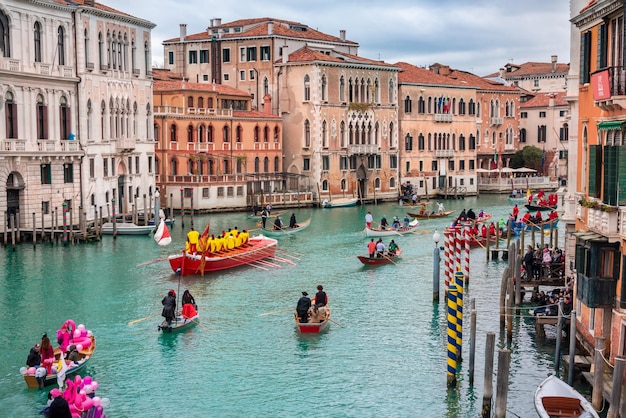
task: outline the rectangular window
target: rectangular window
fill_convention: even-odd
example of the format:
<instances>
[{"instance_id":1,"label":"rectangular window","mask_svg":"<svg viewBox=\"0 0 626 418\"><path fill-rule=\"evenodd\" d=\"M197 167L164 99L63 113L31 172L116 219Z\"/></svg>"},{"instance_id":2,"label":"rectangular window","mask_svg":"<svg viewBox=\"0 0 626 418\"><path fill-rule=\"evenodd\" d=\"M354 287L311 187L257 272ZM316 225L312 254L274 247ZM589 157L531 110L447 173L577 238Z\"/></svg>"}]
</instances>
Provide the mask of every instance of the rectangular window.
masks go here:
<instances>
[{"instance_id":1,"label":"rectangular window","mask_svg":"<svg viewBox=\"0 0 626 418\"><path fill-rule=\"evenodd\" d=\"M152 156L149 156L148 159L148 173L152 173Z\"/></svg>"},{"instance_id":2,"label":"rectangular window","mask_svg":"<svg viewBox=\"0 0 626 418\"><path fill-rule=\"evenodd\" d=\"M392 169L397 169L398 165L398 161L397 156L393 155L392 154L389 158L389 167Z\"/></svg>"},{"instance_id":3,"label":"rectangular window","mask_svg":"<svg viewBox=\"0 0 626 418\"><path fill-rule=\"evenodd\" d=\"M565 117L566 116L566 112L565 110L561 110L559 113L560 118L561 117Z\"/></svg>"},{"instance_id":4,"label":"rectangular window","mask_svg":"<svg viewBox=\"0 0 626 418\"><path fill-rule=\"evenodd\" d=\"M261 46L260 49L260 59L263 61L268 61L271 59L270 54L270 46Z\"/></svg>"},{"instance_id":5,"label":"rectangular window","mask_svg":"<svg viewBox=\"0 0 626 418\"><path fill-rule=\"evenodd\" d=\"M229 81L229 74L224 74L224 81Z\"/></svg>"},{"instance_id":6,"label":"rectangular window","mask_svg":"<svg viewBox=\"0 0 626 418\"><path fill-rule=\"evenodd\" d=\"M526 118L528 117L528 113L524 111L520 113L520 118Z\"/></svg>"},{"instance_id":7,"label":"rectangular window","mask_svg":"<svg viewBox=\"0 0 626 418\"><path fill-rule=\"evenodd\" d=\"M196 64L198 63L197 58L197 51L189 51L189 64Z\"/></svg>"},{"instance_id":8,"label":"rectangular window","mask_svg":"<svg viewBox=\"0 0 626 418\"><path fill-rule=\"evenodd\" d=\"M310 158L303 158L303 171L310 171Z\"/></svg>"},{"instance_id":9,"label":"rectangular window","mask_svg":"<svg viewBox=\"0 0 626 418\"><path fill-rule=\"evenodd\" d=\"M475 160L469 160L469 168L470 170L474 170L475 168Z\"/></svg>"},{"instance_id":10,"label":"rectangular window","mask_svg":"<svg viewBox=\"0 0 626 418\"><path fill-rule=\"evenodd\" d=\"M434 159L431 163L431 171L436 171L438 170L437 166L437 161L435 160Z\"/></svg>"},{"instance_id":11,"label":"rectangular window","mask_svg":"<svg viewBox=\"0 0 626 418\"><path fill-rule=\"evenodd\" d=\"M534 81L534 87L539 87L539 80L537 79L535 80Z\"/></svg>"},{"instance_id":12,"label":"rectangular window","mask_svg":"<svg viewBox=\"0 0 626 418\"><path fill-rule=\"evenodd\" d=\"M139 156L136 156L135 159L135 172L136 174L140 174L140 171Z\"/></svg>"},{"instance_id":13,"label":"rectangular window","mask_svg":"<svg viewBox=\"0 0 626 418\"><path fill-rule=\"evenodd\" d=\"M255 71L257 70L250 70L249 73L249 78L250 80L254 80L255 78Z\"/></svg>"},{"instance_id":14,"label":"rectangular window","mask_svg":"<svg viewBox=\"0 0 626 418\"><path fill-rule=\"evenodd\" d=\"M202 188L202 197L205 198L209 198L209 190L211 189L207 188Z\"/></svg>"},{"instance_id":15,"label":"rectangular window","mask_svg":"<svg viewBox=\"0 0 626 418\"><path fill-rule=\"evenodd\" d=\"M49 214L50 212L50 202L48 201L43 201L42 204L42 213L45 214Z\"/></svg>"},{"instance_id":16,"label":"rectangular window","mask_svg":"<svg viewBox=\"0 0 626 418\"><path fill-rule=\"evenodd\" d=\"M90 158L89 161L89 176L91 179L95 178L95 160L92 158Z\"/></svg>"},{"instance_id":17,"label":"rectangular window","mask_svg":"<svg viewBox=\"0 0 626 418\"><path fill-rule=\"evenodd\" d=\"M590 74L591 52L591 31L584 32L586 33L581 33L580 44L580 56L579 79L579 84L586 84L590 82Z\"/></svg>"},{"instance_id":18,"label":"rectangular window","mask_svg":"<svg viewBox=\"0 0 626 418\"><path fill-rule=\"evenodd\" d=\"M218 187L217 192L217 197L224 197L224 187Z\"/></svg>"},{"instance_id":19,"label":"rectangular window","mask_svg":"<svg viewBox=\"0 0 626 418\"><path fill-rule=\"evenodd\" d=\"M227 197L234 197L234 187L230 186L228 187L227 188Z\"/></svg>"},{"instance_id":20,"label":"rectangular window","mask_svg":"<svg viewBox=\"0 0 626 418\"><path fill-rule=\"evenodd\" d=\"M174 53L173 51L169 51L168 54L168 61L169 65L173 65L174 63Z\"/></svg>"},{"instance_id":21,"label":"rectangular window","mask_svg":"<svg viewBox=\"0 0 626 418\"><path fill-rule=\"evenodd\" d=\"M230 62L230 48L225 48L223 49L222 50L222 61L223 63L227 63Z\"/></svg>"},{"instance_id":22,"label":"rectangular window","mask_svg":"<svg viewBox=\"0 0 626 418\"><path fill-rule=\"evenodd\" d=\"M205 74L203 76L203 81L208 81L208 76L209 75Z\"/></svg>"},{"instance_id":23,"label":"rectangular window","mask_svg":"<svg viewBox=\"0 0 626 418\"><path fill-rule=\"evenodd\" d=\"M41 184L52 184L51 171L51 165L49 164L43 164L40 166L41 180Z\"/></svg>"},{"instance_id":24,"label":"rectangular window","mask_svg":"<svg viewBox=\"0 0 626 418\"><path fill-rule=\"evenodd\" d=\"M545 118L546 116L546 112L544 111L540 111L539 113L539 117L541 118Z\"/></svg>"},{"instance_id":25,"label":"rectangular window","mask_svg":"<svg viewBox=\"0 0 626 418\"><path fill-rule=\"evenodd\" d=\"M352 155L350 158L350 168L351 170L355 170L357 167L357 159L356 155Z\"/></svg>"},{"instance_id":26,"label":"rectangular window","mask_svg":"<svg viewBox=\"0 0 626 418\"><path fill-rule=\"evenodd\" d=\"M460 160L459 163L459 170L461 171L465 170L465 160Z\"/></svg>"},{"instance_id":27,"label":"rectangular window","mask_svg":"<svg viewBox=\"0 0 626 418\"><path fill-rule=\"evenodd\" d=\"M246 49L245 47L241 47L240 50L240 62L245 62L246 60Z\"/></svg>"},{"instance_id":28,"label":"rectangular window","mask_svg":"<svg viewBox=\"0 0 626 418\"><path fill-rule=\"evenodd\" d=\"M108 158L103 158L103 177L105 177L105 178L109 176L108 171L109 173L108 166Z\"/></svg>"},{"instance_id":29,"label":"rectangular window","mask_svg":"<svg viewBox=\"0 0 626 418\"><path fill-rule=\"evenodd\" d=\"M185 188L183 189L184 193L184 197L187 198L192 198L193 196L193 188Z\"/></svg>"},{"instance_id":30,"label":"rectangular window","mask_svg":"<svg viewBox=\"0 0 626 418\"><path fill-rule=\"evenodd\" d=\"M329 171L330 161L329 156L322 156L322 170L325 171Z\"/></svg>"},{"instance_id":31,"label":"rectangular window","mask_svg":"<svg viewBox=\"0 0 626 418\"><path fill-rule=\"evenodd\" d=\"M244 190L243 186L237 186L236 192L238 197L240 197L244 196Z\"/></svg>"},{"instance_id":32,"label":"rectangular window","mask_svg":"<svg viewBox=\"0 0 626 418\"><path fill-rule=\"evenodd\" d=\"M74 172L72 163L66 163L63 165L64 169L64 183L73 183L73 172Z\"/></svg>"},{"instance_id":33,"label":"rectangular window","mask_svg":"<svg viewBox=\"0 0 626 418\"><path fill-rule=\"evenodd\" d=\"M257 48L255 47L248 47L247 50L247 56L246 54L247 61L256 61L257 57Z\"/></svg>"},{"instance_id":34,"label":"rectangular window","mask_svg":"<svg viewBox=\"0 0 626 418\"><path fill-rule=\"evenodd\" d=\"M454 160L449 160L448 163L448 170L453 171L454 171L455 164Z\"/></svg>"},{"instance_id":35,"label":"rectangular window","mask_svg":"<svg viewBox=\"0 0 626 418\"><path fill-rule=\"evenodd\" d=\"M209 51L207 50L200 50L200 64L207 63L209 63Z\"/></svg>"},{"instance_id":36,"label":"rectangular window","mask_svg":"<svg viewBox=\"0 0 626 418\"><path fill-rule=\"evenodd\" d=\"M340 170L348 170L348 166L349 162L348 161L348 157L344 156L341 156L340 159Z\"/></svg>"},{"instance_id":37,"label":"rectangular window","mask_svg":"<svg viewBox=\"0 0 626 418\"><path fill-rule=\"evenodd\" d=\"M128 173L132 173L132 165L133 161L132 157L128 157Z\"/></svg>"},{"instance_id":38,"label":"rectangular window","mask_svg":"<svg viewBox=\"0 0 626 418\"><path fill-rule=\"evenodd\" d=\"M240 73L240 81L245 81L246 79L246 72L245 70L241 70Z\"/></svg>"}]
</instances>

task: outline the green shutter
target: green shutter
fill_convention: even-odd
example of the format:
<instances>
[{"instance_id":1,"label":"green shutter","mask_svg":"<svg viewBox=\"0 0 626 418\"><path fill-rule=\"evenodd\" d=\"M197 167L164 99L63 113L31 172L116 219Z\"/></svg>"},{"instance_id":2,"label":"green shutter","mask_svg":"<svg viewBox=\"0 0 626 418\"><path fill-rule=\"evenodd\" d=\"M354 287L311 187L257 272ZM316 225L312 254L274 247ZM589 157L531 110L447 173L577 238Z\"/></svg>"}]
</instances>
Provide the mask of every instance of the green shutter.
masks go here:
<instances>
[{"instance_id":1,"label":"green shutter","mask_svg":"<svg viewBox=\"0 0 626 418\"><path fill-rule=\"evenodd\" d=\"M603 168L604 185L602 194L604 203L610 205L616 205L617 190L616 186L617 182L617 146L605 146L603 150L604 157L603 160L604 161Z\"/></svg>"},{"instance_id":2,"label":"green shutter","mask_svg":"<svg viewBox=\"0 0 626 418\"><path fill-rule=\"evenodd\" d=\"M598 145L589 145L589 159L588 182L588 196L595 196L596 186L596 156Z\"/></svg>"},{"instance_id":3,"label":"green shutter","mask_svg":"<svg viewBox=\"0 0 626 418\"><path fill-rule=\"evenodd\" d=\"M617 194L617 204L621 206L622 205L626 205L626 146L618 146L617 167Z\"/></svg>"}]
</instances>

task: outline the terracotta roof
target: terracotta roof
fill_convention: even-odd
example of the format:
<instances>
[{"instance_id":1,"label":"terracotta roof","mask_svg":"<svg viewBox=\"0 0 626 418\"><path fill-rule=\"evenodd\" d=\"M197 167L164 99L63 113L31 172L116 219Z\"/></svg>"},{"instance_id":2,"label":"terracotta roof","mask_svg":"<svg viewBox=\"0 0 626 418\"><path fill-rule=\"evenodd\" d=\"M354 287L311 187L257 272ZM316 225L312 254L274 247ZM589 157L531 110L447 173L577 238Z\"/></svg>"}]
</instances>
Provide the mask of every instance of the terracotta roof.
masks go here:
<instances>
[{"instance_id":1,"label":"terracotta roof","mask_svg":"<svg viewBox=\"0 0 626 418\"><path fill-rule=\"evenodd\" d=\"M197 83L185 81L183 87L183 79L182 75L176 73L172 73L168 70L160 69L153 69L153 77L154 83L153 88L154 92L176 91L181 90L200 91L215 92L222 95L239 96L250 98L251 94L226 85L219 84Z\"/></svg>"},{"instance_id":2,"label":"terracotta roof","mask_svg":"<svg viewBox=\"0 0 626 418\"><path fill-rule=\"evenodd\" d=\"M522 93L522 90L517 87L513 86L508 86L496 81L486 79L482 77L464 71L451 69L450 74L446 76L457 80L464 81L468 85L474 86L482 90L498 90L504 92L517 92Z\"/></svg>"},{"instance_id":3,"label":"terracotta roof","mask_svg":"<svg viewBox=\"0 0 626 418\"><path fill-rule=\"evenodd\" d=\"M311 40L321 42L339 43L350 44L358 46L358 43L350 40L342 40L338 37L320 32L301 23L271 18L258 18L254 19L244 19L210 27L206 31L190 35L186 35L186 40L194 41L205 40L209 40L215 35L211 32L216 29L225 29L242 28L241 32L228 31L230 33L222 33L222 39L249 37L274 36ZM180 42L180 37L165 40L164 42ZM269 34L268 26L271 22L273 25L272 34ZM302 28L296 30L294 27ZM252 27L247 28L245 27L252 25Z\"/></svg>"},{"instance_id":4,"label":"terracotta roof","mask_svg":"<svg viewBox=\"0 0 626 418\"><path fill-rule=\"evenodd\" d=\"M115 9L100 3L94 2L93 6L91 4L91 0L53 0L55 3L68 6L77 6L93 7L97 9L108 12L119 14L124 16L135 17L133 16ZM141 19L140 17L136 19Z\"/></svg>"},{"instance_id":5,"label":"terracotta roof","mask_svg":"<svg viewBox=\"0 0 626 418\"><path fill-rule=\"evenodd\" d=\"M596 5L596 0L590 0L590 1L585 7L580 10L580 14Z\"/></svg>"},{"instance_id":6,"label":"terracotta roof","mask_svg":"<svg viewBox=\"0 0 626 418\"><path fill-rule=\"evenodd\" d=\"M538 93L531 99L525 102L520 104L520 108L548 107L550 99L553 98L555 99L555 106L568 106L568 102L564 100L566 93L564 92L560 92L556 93Z\"/></svg>"},{"instance_id":7,"label":"terracotta roof","mask_svg":"<svg viewBox=\"0 0 626 418\"><path fill-rule=\"evenodd\" d=\"M399 83L419 83L435 85L450 86L467 86L467 84L462 81L453 79L436 73L426 68L418 67L405 62L399 62L392 65L401 68L401 70L398 76Z\"/></svg>"},{"instance_id":8,"label":"terracotta roof","mask_svg":"<svg viewBox=\"0 0 626 418\"><path fill-rule=\"evenodd\" d=\"M383 61L373 60L355 55L333 51L329 55L315 50L305 46L294 52L289 55L289 62L312 62L316 61L329 62L335 62L347 64L373 65L393 68L394 66Z\"/></svg>"},{"instance_id":9,"label":"terracotta roof","mask_svg":"<svg viewBox=\"0 0 626 418\"><path fill-rule=\"evenodd\" d=\"M280 120L281 118L280 116L271 114L256 110L243 111L239 110L233 110L233 117L238 118L259 118L272 119L276 119Z\"/></svg>"},{"instance_id":10,"label":"terracotta roof","mask_svg":"<svg viewBox=\"0 0 626 418\"><path fill-rule=\"evenodd\" d=\"M520 65L510 63L505 66L504 77L505 79L515 77L524 77L538 75L536 76L556 74L567 74L569 71L569 64L557 63L556 66L556 71L552 71L552 62L528 62ZM500 77L500 71L484 76L487 78ZM512 71L505 71L510 68Z\"/></svg>"}]
</instances>

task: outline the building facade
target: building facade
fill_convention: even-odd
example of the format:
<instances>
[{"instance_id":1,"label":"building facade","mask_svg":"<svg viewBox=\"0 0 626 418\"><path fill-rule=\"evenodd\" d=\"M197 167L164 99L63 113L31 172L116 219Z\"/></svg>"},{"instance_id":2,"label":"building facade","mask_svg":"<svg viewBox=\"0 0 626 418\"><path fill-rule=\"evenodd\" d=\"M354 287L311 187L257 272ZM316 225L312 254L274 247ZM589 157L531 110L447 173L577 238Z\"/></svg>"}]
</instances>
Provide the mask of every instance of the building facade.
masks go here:
<instances>
[{"instance_id":1,"label":"building facade","mask_svg":"<svg viewBox=\"0 0 626 418\"><path fill-rule=\"evenodd\" d=\"M224 85L189 82L181 75L154 69L154 102L156 150L157 184L160 190L161 206L179 209L190 208L201 211L245 209L255 203L259 204L268 202L272 195L283 189L282 162L282 119L272 114L251 110L251 94Z\"/></svg>"},{"instance_id":2,"label":"building facade","mask_svg":"<svg viewBox=\"0 0 626 418\"><path fill-rule=\"evenodd\" d=\"M153 154L151 107L152 87L150 72L150 30L154 25L88 0L75 2L34 3L8 0L0 5L0 93L3 103L0 116L6 123L6 128L0 133L1 147L0 174L5 178L0 195L0 207L5 207L8 216L20 213L18 221L21 228L32 228L34 219L37 226L59 224L60 214L67 212L75 224L81 219L92 219L115 201L119 212L128 212L139 196L149 192L154 183L154 173L150 174L150 159ZM8 222L4 212L0 214L1 222Z\"/></svg>"},{"instance_id":3,"label":"building facade","mask_svg":"<svg viewBox=\"0 0 626 418\"><path fill-rule=\"evenodd\" d=\"M573 269L576 279L576 297L577 327L580 340L588 350L593 351L595 337L604 337L606 342L605 356L613 359L626 353L626 293L625 288L626 230L623 226L626 219L626 98L626 85L623 58L626 52L623 44L625 9L623 1L587 2L572 2L572 51L578 50L572 57L572 71L576 76L577 92L568 99L577 104L576 134L578 138L572 151L577 169L573 204L576 212L568 224L568 247L573 248Z\"/></svg>"}]
</instances>

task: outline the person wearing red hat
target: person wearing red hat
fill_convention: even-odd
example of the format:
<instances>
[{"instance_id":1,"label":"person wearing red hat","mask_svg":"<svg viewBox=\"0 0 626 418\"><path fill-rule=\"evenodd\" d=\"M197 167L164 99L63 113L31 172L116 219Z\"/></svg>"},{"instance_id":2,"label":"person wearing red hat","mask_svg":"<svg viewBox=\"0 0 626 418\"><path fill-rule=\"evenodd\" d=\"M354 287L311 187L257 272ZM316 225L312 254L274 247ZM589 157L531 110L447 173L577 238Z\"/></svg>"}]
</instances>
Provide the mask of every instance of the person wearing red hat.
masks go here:
<instances>
[{"instance_id":1,"label":"person wearing red hat","mask_svg":"<svg viewBox=\"0 0 626 418\"><path fill-rule=\"evenodd\" d=\"M162 315L165 319L165 321L169 326L175 317L176 299L176 293L172 288L168 293L162 300L163 309L162 311Z\"/></svg>"}]
</instances>

